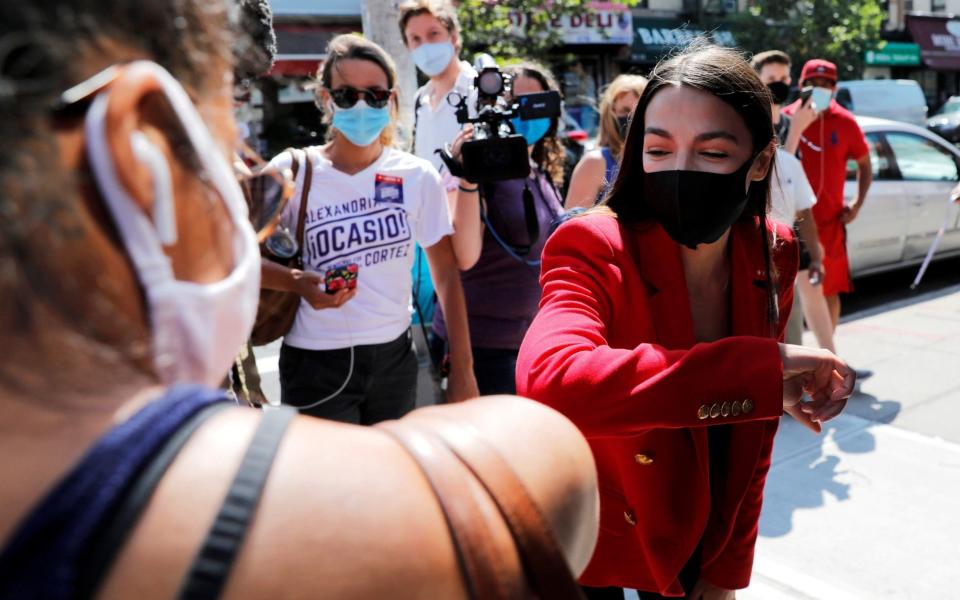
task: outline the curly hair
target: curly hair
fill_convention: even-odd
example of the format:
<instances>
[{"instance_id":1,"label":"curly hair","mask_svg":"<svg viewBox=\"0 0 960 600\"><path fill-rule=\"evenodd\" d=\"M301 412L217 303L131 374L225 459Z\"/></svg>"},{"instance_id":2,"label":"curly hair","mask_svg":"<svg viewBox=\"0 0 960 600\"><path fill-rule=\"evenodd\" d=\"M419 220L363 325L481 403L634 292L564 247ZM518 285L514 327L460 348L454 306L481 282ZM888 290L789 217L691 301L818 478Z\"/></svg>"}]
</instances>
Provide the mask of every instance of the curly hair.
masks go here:
<instances>
[{"instance_id":1,"label":"curly hair","mask_svg":"<svg viewBox=\"0 0 960 600\"><path fill-rule=\"evenodd\" d=\"M561 189L564 179L564 166L566 155L565 150L561 142L557 137L559 119L553 118L549 129L544 137L535 144L532 157L535 162L551 179L554 185ZM560 92L559 86L552 72L542 64L532 61L523 61L509 66L504 69L505 73L514 77L521 76L536 80L545 91L555 91Z\"/></svg>"}]
</instances>

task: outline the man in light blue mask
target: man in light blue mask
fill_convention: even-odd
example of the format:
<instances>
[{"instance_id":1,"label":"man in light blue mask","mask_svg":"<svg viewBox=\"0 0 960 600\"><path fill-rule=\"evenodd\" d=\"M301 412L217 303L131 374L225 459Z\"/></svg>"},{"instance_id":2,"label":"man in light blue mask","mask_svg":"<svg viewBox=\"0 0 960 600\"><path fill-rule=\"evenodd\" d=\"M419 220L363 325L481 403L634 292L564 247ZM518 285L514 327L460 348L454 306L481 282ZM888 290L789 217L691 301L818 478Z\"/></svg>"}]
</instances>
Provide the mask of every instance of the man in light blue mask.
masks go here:
<instances>
[{"instance_id":1,"label":"man in light blue mask","mask_svg":"<svg viewBox=\"0 0 960 600\"><path fill-rule=\"evenodd\" d=\"M414 104L414 125L411 152L421 158L428 160L440 173L451 206L455 203L459 181L449 173L436 151L453 142L462 129L456 117L456 109L447 99L452 93L470 98L470 106L474 104L470 91L477 72L468 62L459 60L458 55L461 45L459 24L454 6L447 0L411 0L401 5L399 11L399 26L402 37L417 67L430 80L416 92ZM414 324L421 323L425 327L432 323L436 298L432 281L421 250L418 246L414 266L415 307ZM467 248L457 248L455 241L454 249L458 256L470 256ZM470 266L458 259L458 266L462 269Z\"/></svg>"},{"instance_id":2,"label":"man in light blue mask","mask_svg":"<svg viewBox=\"0 0 960 600\"><path fill-rule=\"evenodd\" d=\"M460 29L454 6L447 0L411 0L400 6L399 25L405 43L417 68L431 79L418 90L415 99L414 127L412 153L431 162L441 175L448 193L456 195L458 179L451 176L435 151L453 142L462 128L456 117L456 109L448 99L453 93L469 98L468 105L475 105L471 90L477 72L468 62L459 60L458 55L461 46Z\"/></svg>"}]
</instances>

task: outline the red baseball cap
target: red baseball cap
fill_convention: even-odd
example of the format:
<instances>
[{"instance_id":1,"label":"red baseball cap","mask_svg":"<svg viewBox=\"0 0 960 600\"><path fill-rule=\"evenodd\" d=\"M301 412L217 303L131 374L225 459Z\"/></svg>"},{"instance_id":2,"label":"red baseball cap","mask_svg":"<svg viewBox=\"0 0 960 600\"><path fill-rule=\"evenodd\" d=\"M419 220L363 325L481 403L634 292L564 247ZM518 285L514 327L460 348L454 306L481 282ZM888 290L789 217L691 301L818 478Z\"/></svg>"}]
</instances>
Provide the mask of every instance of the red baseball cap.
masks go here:
<instances>
[{"instance_id":1,"label":"red baseball cap","mask_svg":"<svg viewBox=\"0 0 960 600\"><path fill-rule=\"evenodd\" d=\"M821 77L837 82L837 68L835 64L823 59L811 59L805 63L802 69L800 80L801 84L810 78Z\"/></svg>"}]
</instances>

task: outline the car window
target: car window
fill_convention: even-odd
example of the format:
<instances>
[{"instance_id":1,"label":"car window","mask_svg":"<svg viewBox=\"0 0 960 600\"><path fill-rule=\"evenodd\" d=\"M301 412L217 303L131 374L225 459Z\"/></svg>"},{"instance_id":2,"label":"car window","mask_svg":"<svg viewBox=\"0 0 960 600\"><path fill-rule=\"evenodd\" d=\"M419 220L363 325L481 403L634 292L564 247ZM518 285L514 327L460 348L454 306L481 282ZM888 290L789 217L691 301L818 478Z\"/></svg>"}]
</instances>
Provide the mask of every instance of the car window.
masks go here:
<instances>
[{"instance_id":1,"label":"car window","mask_svg":"<svg viewBox=\"0 0 960 600\"><path fill-rule=\"evenodd\" d=\"M865 136L869 150L872 169L873 180L888 180L894 178L893 173L887 153L884 149L882 135L878 133L866 133ZM856 180L857 164L853 159L847 161L847 180Z\"/></svg>"},{"instance_id":2,"label":"car window","mask_svg":"<svg viewBox=\"0 0 960 600\"><path fill-rule=\"evenodd\" d=\"M925 181L954 181L958 179L957 165L952 154L947 150L931 140L914 134L899 132L888 132L885 137L892 150L901 175L904 180Z\"/></svg>"},{"instance_id":3,"label":"car window","mask_svg":"<svg viewBox=\"0 0 960 600\"><path fill-rule=\"evenodd\" d=\"M960 98L951 98L938 110L936 114L946 114L951 112L955 112L960 110Z\"/></svg>"}]
</instances>

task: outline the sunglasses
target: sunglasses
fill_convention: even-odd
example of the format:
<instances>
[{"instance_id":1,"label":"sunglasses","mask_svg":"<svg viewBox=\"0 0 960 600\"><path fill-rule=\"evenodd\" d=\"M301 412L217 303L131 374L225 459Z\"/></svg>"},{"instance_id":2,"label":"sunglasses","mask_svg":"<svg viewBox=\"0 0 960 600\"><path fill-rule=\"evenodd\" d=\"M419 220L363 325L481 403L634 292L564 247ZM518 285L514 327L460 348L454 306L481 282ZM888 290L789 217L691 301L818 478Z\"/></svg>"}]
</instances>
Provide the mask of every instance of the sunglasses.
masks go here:
<instances>
[{"instance_id":1,"label":"sunglasses","mask_svg":"<svg viewBox=\"0 0 960 600\"><path fill-rule=\"evenodd\" d=\"M335 105L340 108L345 109L351 108L362 98L368 106L375 108L382 108L388 104L393 91L378 88L368 89L358 89L350 87L342 87L329 91Z\"/></svg>"}]
</instances>

